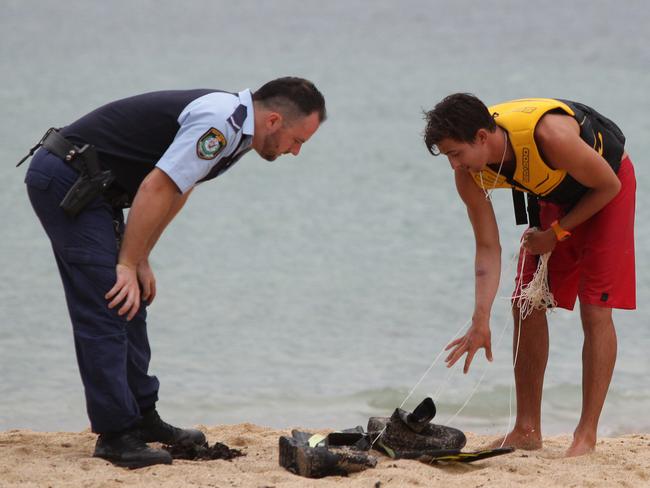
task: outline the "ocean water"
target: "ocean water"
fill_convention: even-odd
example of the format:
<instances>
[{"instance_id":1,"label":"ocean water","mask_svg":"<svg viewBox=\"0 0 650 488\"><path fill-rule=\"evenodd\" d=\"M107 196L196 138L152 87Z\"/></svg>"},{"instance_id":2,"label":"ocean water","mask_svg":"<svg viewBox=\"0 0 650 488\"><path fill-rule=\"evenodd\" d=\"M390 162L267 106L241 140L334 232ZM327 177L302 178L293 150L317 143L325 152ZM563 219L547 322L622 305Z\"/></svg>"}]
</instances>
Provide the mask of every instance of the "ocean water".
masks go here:
<instances>
[{"instance_id":1,"label":"ocean water","mask_svg":"<svg viewBox=\"0 0 650 488\"><path fill-rule=\"evenodd\" d=\"M184 425L253 422L261 425L342 428L364 425L370 415L388 415L403 401L444 346L471 317L473 305L473 236L446 160L429 156L421 140L423 111L451 92L470 91L489 103L530 96L564 97L591 104L620 124L637 171L637 265L638 311L614 313L619 339L618 361L600 425L602 436L650 430L649 304L650 300L648 200L650 48L650 4L643 1L407 1L262 2L80 1L61 2L4 0L0 4L0 90L2 238L0 248L0 429L83 430L88 425L63 293L48 242L28 203L22 180L26 169L13 166L49 126L62 126L106 101L157 89L212 87L230 90L258 87L271 78L291 74L313 79L326 97L330 117L299 155L268 163L250 154L219 179L201 186L161 239L151 258L158 282L158 296L149 310L149 329L153 352L151 370L161 379L159 410L167 420ZM438 361L413 392L407 409L432 394L440 410L435 421L484 434L505 433L511 418L511 322L508 299L514 277L512 262L521 229L514 226L509 192L493 194L501 231L504 276L492 317L494 363L488 363L480 351L467 375ZM551 348L543 402L543 429L546 434L571 433L580 414L582 333L578 313L559 311L551 315Z\"/></svg>"}]
</instances>

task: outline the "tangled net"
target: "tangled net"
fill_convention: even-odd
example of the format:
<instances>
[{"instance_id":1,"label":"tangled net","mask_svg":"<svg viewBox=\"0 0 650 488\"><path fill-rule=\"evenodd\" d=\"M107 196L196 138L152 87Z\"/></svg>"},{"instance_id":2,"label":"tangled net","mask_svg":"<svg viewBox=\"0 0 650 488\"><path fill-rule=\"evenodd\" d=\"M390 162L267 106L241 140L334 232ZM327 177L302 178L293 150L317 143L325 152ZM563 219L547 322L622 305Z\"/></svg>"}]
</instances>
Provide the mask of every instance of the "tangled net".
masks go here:
<instances>
[{"instance_id":1,"label":"tangled net","mask_svg":"<svg viewBox=\"0 0 650 488\"><path fill-rule=\"evenodd\" d=\"M517 299L517 304L519 308L521 319L525 319L531 314L533 310L544 310L556 306L557 304L548 285L548 261L552 252L549 252L540 256L537 268L530 282L521 286L520 293Z\"/></svg>"}]
</instances>

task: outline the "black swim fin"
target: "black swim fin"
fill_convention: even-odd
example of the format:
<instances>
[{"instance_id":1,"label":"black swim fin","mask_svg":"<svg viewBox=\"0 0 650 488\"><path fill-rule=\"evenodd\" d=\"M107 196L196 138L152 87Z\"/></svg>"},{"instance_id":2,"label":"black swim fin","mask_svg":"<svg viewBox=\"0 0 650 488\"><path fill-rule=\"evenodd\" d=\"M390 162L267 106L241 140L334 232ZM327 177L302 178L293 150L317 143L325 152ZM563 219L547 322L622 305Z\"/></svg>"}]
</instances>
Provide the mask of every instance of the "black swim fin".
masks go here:
<instances>
[{"instance_id":1,"label":"black swim fin","mask_svg":"<svg viewBox=\"0 0 650 488\"><path fill-rule=\"evenodd\" d=\"M422 458L423 461L442 462L455 462L468 463L501 455L511 453L515 451L515 447L503 447L501 448L487 449L478 451L468 452L461 452L449 454L442 454L438 455L432 454L425 454Z\"/></svg>"},{"instance_id":2,"label":"black swim fin","mask_svg":"<svg viewBox=\"0 0 650 488\"><path fill-rule=\"evenodd\" d=\"M513 452L515 449L512 447L508 447L480 450L481 451L462 452L458 449L394 449L385 445L381 439L373 446L378 450L385 452L390 457L394 459L416 459L425 462L453 462L468 463Z\"/></svg>"}]
</instances>

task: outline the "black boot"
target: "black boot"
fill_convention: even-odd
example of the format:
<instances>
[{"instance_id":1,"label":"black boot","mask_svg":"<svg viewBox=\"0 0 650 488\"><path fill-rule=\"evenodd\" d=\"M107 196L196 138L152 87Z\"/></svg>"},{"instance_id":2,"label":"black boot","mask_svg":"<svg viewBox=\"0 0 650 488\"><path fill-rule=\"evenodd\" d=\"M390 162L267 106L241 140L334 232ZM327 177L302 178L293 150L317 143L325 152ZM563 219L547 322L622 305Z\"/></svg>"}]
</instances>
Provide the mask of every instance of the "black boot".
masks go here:
<instances>
[{"instance_id":1,"label":"black boot","mask_svg":"<svg viewBox=\"0 0 650 488\"><path fill-rule=\"evenodd\" d=\"M148 446L138 435L138 430L130 430L115 434L100 434L97 440L93 457L97 457L105 459L118 466L125 467L133 469L158 464L172 464L172 458L168 451L161 449L155 449Z\"/></svg>"},{"instance_id":2,"label":"black boot","mask_svg":"<svg viewBox=\"0 0 650 488\"><path fill-rule=\"evenodd\" d=\"M162 420L155 409L144 414L142 419L138 426L140 433L140 439L145 442L158 442L170 445L184 445L193 444L202 445L206 443L206 438L204 434L198 430L194 429L182 429L168 424Z\"/></svg>"}]
</instances>

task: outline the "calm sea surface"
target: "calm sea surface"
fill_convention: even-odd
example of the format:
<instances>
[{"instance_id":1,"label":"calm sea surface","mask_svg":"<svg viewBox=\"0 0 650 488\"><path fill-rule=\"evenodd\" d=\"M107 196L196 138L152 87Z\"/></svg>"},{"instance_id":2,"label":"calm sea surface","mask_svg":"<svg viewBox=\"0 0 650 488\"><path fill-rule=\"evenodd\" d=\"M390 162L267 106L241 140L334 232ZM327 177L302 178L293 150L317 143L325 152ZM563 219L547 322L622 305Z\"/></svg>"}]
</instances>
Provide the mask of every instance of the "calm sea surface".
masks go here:
<instances>
[{"instance_id":1,"label":"calm sea surface","mask_svg":"<svg viewBox=\"0 0 650 488\"><path fill-rule=\"evenodd\" d=\"M473 236L446 160L429 156L421 142L422 112L453 91L470 91L489 103L530 96L572 98L594 106L618 122L628 137L627 148L637 166L637 253L638 311L614 313L619 337L618 362L601 422L601 435L650 430L649 356L650 342L649 208L650 106L650 3L643 1L384 1L277 2L167 1L4 1L0 2L0 128L2 235L0 246L0 429L81 430L88 424L62 289L48 241L29 205L22 180L26 169L13 166L49 126L62 126L106 101L158 89L210 87L232 90L257 87L274 77L293 74L313 79L326 96L330 117L297 158L286 157L270 164L250 154L225 176L201 186L162 238L151 257L160 291L148 314L153 354L151 369L161 380L159 409L168 420L186 425L249 422L278 427L295 426L343 428L365 423L370 415L386 415L399 405L442 348L471 316L473 305ZM509 418L512 326L507 298L498 298L493 313L494 364L479 353L468 376L439 362L419 385L407 407L433 394L440 410L435 420L486 435L505 432ZM546 434L571 432L579 418L582 334L578 313L558 312L551 316L551 351L545 386L542 423ZM501 297L509 296L514 274L510 264L521 228L515 228L509 192L494 193L504 252Z\"/></svg>"}]
</instances>

